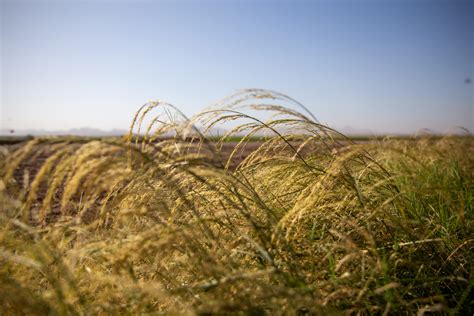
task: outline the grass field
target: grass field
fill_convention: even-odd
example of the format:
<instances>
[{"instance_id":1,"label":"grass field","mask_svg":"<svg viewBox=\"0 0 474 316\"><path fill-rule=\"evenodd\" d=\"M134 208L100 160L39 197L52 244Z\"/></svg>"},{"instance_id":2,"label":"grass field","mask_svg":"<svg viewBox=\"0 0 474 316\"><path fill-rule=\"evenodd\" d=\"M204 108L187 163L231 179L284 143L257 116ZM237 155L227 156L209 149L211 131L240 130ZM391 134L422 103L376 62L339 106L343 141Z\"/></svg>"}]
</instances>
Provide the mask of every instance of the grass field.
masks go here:
<instances>
[{"instance_id":1,"label":"grass field","mask_svg":"<svg viewBox=\"0 0 474 316\"><path fill-rule=\"evenodd\" d=\"M321 124L297 102L283 95L261 90L248 90L223 100L216 108L206 110L188 120L172 104L149 102L136 113L128 137L90 140L75 138L35 138L21 144L2 146L0 152L0 298L2 314L214 314L229 313L258 315L269 314L429 314L474 314L474 140L471 136L421 137L405 139L377 139L355 142ZM218 139L208 133L231 122L229 133Z\"/></svg>"}]
</instances>

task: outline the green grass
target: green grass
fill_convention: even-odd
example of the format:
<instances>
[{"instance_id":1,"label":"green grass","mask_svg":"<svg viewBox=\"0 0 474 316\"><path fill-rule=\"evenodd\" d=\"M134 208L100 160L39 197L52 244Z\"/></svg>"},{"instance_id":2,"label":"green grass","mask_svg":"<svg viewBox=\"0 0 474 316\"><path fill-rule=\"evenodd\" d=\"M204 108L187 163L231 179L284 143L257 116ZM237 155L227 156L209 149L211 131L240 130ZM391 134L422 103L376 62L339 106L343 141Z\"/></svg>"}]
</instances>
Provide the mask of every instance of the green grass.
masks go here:
<instances>
[{"instance_id":1,"label":"green grass","mask_svg":"<svg viewBox=\"0 0 474 316\"><path fill-rule=\"evenodd\" d=\"M334 136L334 131L320 124L302 107L302 114L283 105L299 106L287 96L263 90L248 90L223 100L218 109L207 110L188 120L170 105L156 102L143 106L133 121L128 139L105 139L83 142L35 139L10 153L1 153L0 214L0 301L4 314L159 314L233 313L242 314L412 314L432 311L447 314L473 314L473 270L474 140L469 137L422 137L411 139L389 139L359 144ZM234 155L254 137L266 133L266 140L234 170L226 169L216 139L208 138L205 130L196 130L193 126L215 127L230 121L239 126L226 136L239 138ZM17 174L23 165L43 153L49 154L37 174ZM172 133L177 137L155 142L160 136Z\"/></svg>"}]
</instances>

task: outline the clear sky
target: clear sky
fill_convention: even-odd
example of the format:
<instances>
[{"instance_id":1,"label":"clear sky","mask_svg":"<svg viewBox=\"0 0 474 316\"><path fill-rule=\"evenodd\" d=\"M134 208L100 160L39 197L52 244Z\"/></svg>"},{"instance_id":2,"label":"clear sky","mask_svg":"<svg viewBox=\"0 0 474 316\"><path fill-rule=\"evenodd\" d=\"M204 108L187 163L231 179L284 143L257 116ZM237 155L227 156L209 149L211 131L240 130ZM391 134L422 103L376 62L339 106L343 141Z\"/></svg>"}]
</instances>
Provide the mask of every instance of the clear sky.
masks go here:
<instances>
[{"instance_id":1,"label":"clear sky","mask_svg":"<svg viewBox=\"0 0 474 316\"><path fill-rule=\"evenodd\" d=\"M43 1L1 0L1 91L0 128L67 129L87 126L102 129L127 128L136 109L148 100L162 99L179 106L188 116L240 88L262 88L275 90L289 95L306 105L321 122L340 128L348 126L384 133L412 133L424 127L442 132L453 126L464 126L474 131L474 1L447 0L443 1L283 1L98 1Z\"/></svg>"}]
</instances>

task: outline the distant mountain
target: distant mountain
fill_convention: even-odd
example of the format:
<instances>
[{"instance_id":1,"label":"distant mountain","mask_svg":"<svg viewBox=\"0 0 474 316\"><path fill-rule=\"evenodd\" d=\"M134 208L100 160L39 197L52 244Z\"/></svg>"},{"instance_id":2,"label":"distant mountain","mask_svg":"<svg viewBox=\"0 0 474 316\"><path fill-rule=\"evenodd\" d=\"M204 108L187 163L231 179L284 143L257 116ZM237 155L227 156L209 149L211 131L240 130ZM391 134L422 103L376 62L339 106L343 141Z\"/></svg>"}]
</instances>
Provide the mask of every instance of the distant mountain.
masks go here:
<instances>
[{"instance_id":1,"label":"distant mountain","mask_svg":"<svg viewBox=\"0 0 474 316\"><path fill-rule=\"evenodd\" d=\"M128 135L129 131L124 129L101 130L101 129L86 127L74 128L66 130L56 130L34 129L10 130L11 129L0 128L0 136L25 136L29 135L34 136L64 136L68 135L72 136L95 137L118 136ZM337 131L348 136L365 136L396 135L442 134L463 135L469 135L470 133L467 129L460 127L453 127L442 133L436 131L425 129L421 129L414 133L381 133L370 129L362 128L357 128L347 125L343 127L332 127ZM224 129L215 127L211 130L210 135L221 136L228 132Z\"/></svg>"},{"instance_id":2,"label":"distant mountain","mask_svg":"<svg viewBox=\"0 0 474 316\"><path fill-rule=\"evenodd\" d=\"M75 128L67 130L56 130L34 129L13 130L7 129L0 129L0 135L5 136L24 136L28 135L35 136L61 136L65 135L76 136L87 136L92 137L96 136L100 137L109 136L121 136L127 134L128 130L119 129L105 130L98 129L94 128L85 127L81 128Z\"/></svg>"}]
</instances>

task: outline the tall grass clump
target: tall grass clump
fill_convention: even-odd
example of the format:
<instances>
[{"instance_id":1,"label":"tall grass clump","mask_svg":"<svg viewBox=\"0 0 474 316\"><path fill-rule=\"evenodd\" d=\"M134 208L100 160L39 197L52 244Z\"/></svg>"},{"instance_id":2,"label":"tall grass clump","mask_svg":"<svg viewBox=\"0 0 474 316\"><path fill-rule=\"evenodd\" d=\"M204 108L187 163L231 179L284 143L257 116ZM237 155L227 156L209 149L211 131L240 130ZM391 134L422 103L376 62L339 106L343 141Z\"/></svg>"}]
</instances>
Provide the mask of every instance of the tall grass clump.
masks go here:
<instances>
[{"instance_id":1,"label":"tall grass clump","mask_svg":"<svg viewBox=\"0 0 474 316\"><path fill-rule=\"evenodd\" d=\"M474 141L470 136L436 138L427 136L403 140L388 139L356 143L321 123L302 105L287 96L271 91L253 89L238 92L189 119L171 104L159 101L147 103L135 114L128 135L121 139L102 139L88 142L80 139L35 139L10 152L2 153L0 192L0 300L5 314L138 314L207 314L211 313L262 314L422 314L430 312L473 314L473 246ZM35 170L29 167L39 156L44 162Z\"/></svg>"}]
</instances>

